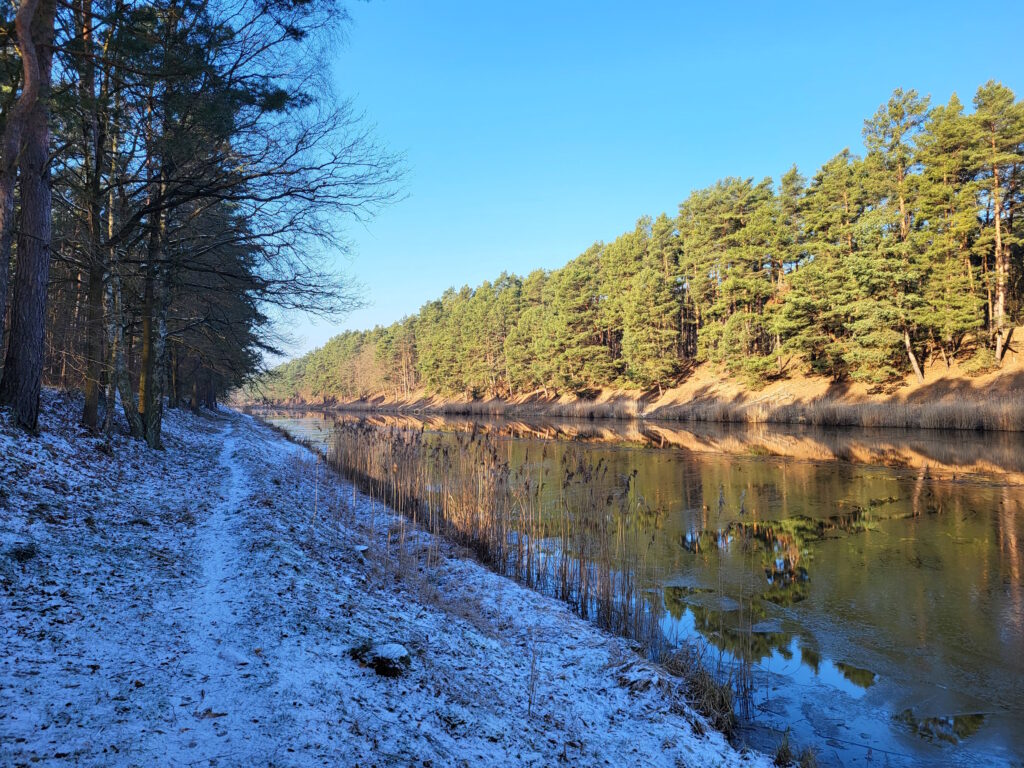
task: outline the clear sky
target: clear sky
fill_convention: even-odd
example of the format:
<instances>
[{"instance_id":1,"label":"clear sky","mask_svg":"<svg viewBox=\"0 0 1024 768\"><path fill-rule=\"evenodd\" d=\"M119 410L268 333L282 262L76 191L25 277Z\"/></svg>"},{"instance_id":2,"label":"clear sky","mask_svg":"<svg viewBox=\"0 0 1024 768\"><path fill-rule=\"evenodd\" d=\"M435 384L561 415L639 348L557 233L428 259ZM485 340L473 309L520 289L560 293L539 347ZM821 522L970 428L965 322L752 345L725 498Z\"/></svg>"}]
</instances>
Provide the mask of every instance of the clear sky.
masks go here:
<instances>
[{"instance_id":1,"label":"clear sky","mask_svg":"<svg viewBox=\"0 0 1024 768\"><path fill-rule=\"evenodd\" d=\"M978 85L995 78L1024 97L1024 8L1018 0L978 3L914 2L886 3L678 2L376 0L352 3L348 40L329 61L338 93L352 97L376 127L378 138L407 157L406 198L367 224L348 229L353 254L337 263L363 284L369 305L336 325L294 316L290 330L305 353L341 330L391 324L452 286L475 285L506 270L524 275L535 268L558 268L597 240L611 240L645 214L673 213L689 192L725 176L778 177L795 162L807 176L844 146L859 151L861 125L896 87L913 88L942 102L955 90L968 107Z\"/></svg>"}]
</instances>

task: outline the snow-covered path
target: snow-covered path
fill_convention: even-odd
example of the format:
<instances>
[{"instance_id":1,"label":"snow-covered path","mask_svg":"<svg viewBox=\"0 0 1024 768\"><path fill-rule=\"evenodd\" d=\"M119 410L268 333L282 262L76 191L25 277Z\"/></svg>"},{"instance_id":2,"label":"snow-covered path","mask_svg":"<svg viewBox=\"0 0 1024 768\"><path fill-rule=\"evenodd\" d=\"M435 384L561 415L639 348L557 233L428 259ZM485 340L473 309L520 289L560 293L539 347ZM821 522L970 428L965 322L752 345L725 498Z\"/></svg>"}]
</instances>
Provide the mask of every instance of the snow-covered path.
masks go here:
<instances>
[{"instance_id":1,"label":"snow-covered path","mask_svg":"<svg viewBox=\"0 0 1024 768\"><path fill-rule=\"evenodd\" d=\"M109 445L78 433L71 403L48 392L41 438L24 438L0 419L0 609L0 764L231 766L655 765L660 766L768 765L766 757L738 753L687 707L678 682L638 657L625 642L604 634L559 604L494 575L445 543L406 529L318 466L310 454L247 418L227 411L198 417L174 411L167 419L167 451L153 452L124 438ZM382 677L355 658L366 643L401 643L412 655L409 669L397 678ZM35 552L22 560L8 555L29 543Z\"/></svg>"},{"instance_id":2,"label":"snow-covered path","mask_svg":"<svg viewBox=\"0 0 1024 768\"><path fill-rule=\"evenodd\" d=\"M214 725L224 725L220 719L238 711L237 704L246 697L240 685L239 670L249 664L243 649L249 643L238 621L239 611L249 597L243 582L246 575L238 550L238 538L234 529L239 525L246 492L245 477L233 457L236 447L235 428L230 426L218 459L224 483L220 494L223 500L214 505L210 514L196 529L195 551L201 566L200 584L194 595L189 616L189 634L193 639L193 664L215 683L205 692L200 709Z\"/></svg>"},{"instance_id":3,"label":"snow-covered path","mask_svg":"<svg viewBox=\"0 0 1024 768\"><path fill-rule=\"evenodd\" d=\"M259 722L266 703L255 688L246 684L253 678L250 650L254 646L251 629L240 619L251 596L237 532L243 516L243 509L248 487L247 477L233 457L237 448L237 427L230 420L225 426L217 464L222 485L214 491L208 515L195 528L191 545L192 578L183 584L184 590L172 593L174 600L157 609L172 618L173 634L182 639L185 650L178 663L177 707L187 718L172 734L150 731L138 751L182 764L222 762L257 765L266 761L265 746L250 733Z\"/></svg>"}]
</instances>

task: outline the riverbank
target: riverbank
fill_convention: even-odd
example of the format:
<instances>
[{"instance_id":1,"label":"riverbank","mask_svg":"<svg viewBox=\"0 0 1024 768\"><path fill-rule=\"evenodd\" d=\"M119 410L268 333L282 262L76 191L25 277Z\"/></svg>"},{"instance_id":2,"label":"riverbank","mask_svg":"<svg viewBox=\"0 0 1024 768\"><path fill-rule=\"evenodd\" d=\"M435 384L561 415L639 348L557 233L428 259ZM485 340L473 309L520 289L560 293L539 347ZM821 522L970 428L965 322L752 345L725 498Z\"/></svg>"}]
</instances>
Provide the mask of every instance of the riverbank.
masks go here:
<instances>
[{"instance_id":1,"label":"riverbank","mask_svg":"<svg viewBox=\"0 0 1024 768\"><path fill-rule=\"evenodd\" d=\"M443 541L413 530L331 474L309 453L247 417L228 411L167 414L164 451L155 452L123 437L93 438L76 427L77 405L66 396L46 391L39 437L21 435L0 413L0 599L5 620L0 628L0 743L5 763L232 765L490 765L768 765L767 757L736 751L687 704L681 682L639 656L628 643L603 633L560 604L499 577Z\"/></svg>"},{"instance_id":2,"label":"riverbank","mask_svg":"<svg viewBox=\"0 0 1024 768\"><path fill-rule=\"evenodd\" d=\"M439 397L420 391L405 397L380 395L351 400L297 398L290 401L259 403L279 408L520 418L649 420L653 421L800 424L815 426L839 426L996 431L1024 431L1024 364L1016 353L1008 355L1001 370L973 376L956 365L934 364L925 368L925 382L908 379L880 392L855 382L836 383L828 378L793 374L754 391L710 365L697 366L678 386L659 392L606 389L587 397L567 394L558 396L537 392L512 398Z\"/></svg>"}]
</instances>

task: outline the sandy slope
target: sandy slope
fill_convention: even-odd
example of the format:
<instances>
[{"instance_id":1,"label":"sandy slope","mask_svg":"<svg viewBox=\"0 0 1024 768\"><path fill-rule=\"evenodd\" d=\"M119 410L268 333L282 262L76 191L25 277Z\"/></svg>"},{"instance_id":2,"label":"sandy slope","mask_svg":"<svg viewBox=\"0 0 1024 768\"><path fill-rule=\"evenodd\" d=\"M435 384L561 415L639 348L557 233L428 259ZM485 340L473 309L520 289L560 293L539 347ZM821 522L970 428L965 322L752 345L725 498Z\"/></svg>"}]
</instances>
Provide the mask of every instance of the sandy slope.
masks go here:
<instances>
[{"instance_id":1,"label":"sandy slope","mask_svg":"<svg viewBox=\"0 0 1024 768\"><path fill-rule=\"evenodd\" d=\"M41 438L21 436L0 416L0 764L149 765L687 765L768 765L764 756L738 754L686 707L677 683L638 657L627 644L574 617L564 606L502 579L427 536L416 533L326 475L309 454L243 417L227 412L199 417L174 412L166 425L167 450L155 453L121 437L108 444L77 432L72 402L47 392ZM409 670L397 678L382 677L353 659L350 650L367 641L400 643L412 654ZM37 547L34 557L13 558L27 543Z\"/></svg>"},{"instance_id":2,"label":"sandy slope","mask_svg":"<svg viewBox=\"0 0 1024 768\"><path fill-rule=\"evenodd\" d=\"M589 393L585 398L567 392L557 396L538 391L506 399L432 395L420 389L402 398L386 392L355 401L321 397L298 398L276 404L289 407L337 407L356 410L433 412L459 414L500 414L523 417L570 417L678 419L680 408L715 405L736 409L760 405L765 407L808 404L822 402L845 404L888 403L920 408L945 404L982 407L992 400L1009 401L1019 409L1024 381L1024 351L1015 346L1007 354L1001 369L974 375L955 362L950 368L937 359L924 363L925 380L919 383L912 375L881 388L854 381L834 382L832 378L804 373L794 362L782 377L755 389L717 365L702 363L683 373L676 385L661 392L608 388ZM1015 329L1014 338L1024 338L1024 328Z\"/></svg>"}]
</instances>

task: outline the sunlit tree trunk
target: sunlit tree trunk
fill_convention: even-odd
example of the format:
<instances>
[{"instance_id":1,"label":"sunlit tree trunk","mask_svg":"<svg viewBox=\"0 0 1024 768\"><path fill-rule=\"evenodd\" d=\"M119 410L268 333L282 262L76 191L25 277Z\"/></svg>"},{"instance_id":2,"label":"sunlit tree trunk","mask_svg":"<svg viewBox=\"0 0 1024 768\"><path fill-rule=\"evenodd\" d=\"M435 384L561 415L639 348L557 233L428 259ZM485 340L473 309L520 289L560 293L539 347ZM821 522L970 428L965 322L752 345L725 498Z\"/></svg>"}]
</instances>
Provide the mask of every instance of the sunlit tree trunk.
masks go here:
<instances>
[{"instance_id":1,"label":"sunlit tree trunk","mask_svg":"<svg viewBox=\"0 0 1024 768\"><path fill-rule=\"evenodd\" d=\"M995 282L994 322L995 330L995 352L997 363L1001 366L1004 353L1007 298L1009 278L1009 259L1003 244L1002 225L1003 212L1002 208L1000 170L997 165L993 165L992 170L993 179L992 188L993 199ZM997 150L995 136L990 143L994 154Z\"/></svg>"},{"instance_id":2,"label":"sunlit tree trunk","mask_svg":"<svg viewBox=\"0 0 1024 768\"><path fill-rule=\"evenodd\" d=\"M916 356L914 352L909 331L904 328L904 342L909 361L916 378L920 382L924 382L924 377Z\"/></svg>"}]
</instances>

